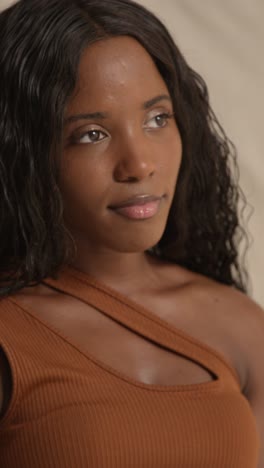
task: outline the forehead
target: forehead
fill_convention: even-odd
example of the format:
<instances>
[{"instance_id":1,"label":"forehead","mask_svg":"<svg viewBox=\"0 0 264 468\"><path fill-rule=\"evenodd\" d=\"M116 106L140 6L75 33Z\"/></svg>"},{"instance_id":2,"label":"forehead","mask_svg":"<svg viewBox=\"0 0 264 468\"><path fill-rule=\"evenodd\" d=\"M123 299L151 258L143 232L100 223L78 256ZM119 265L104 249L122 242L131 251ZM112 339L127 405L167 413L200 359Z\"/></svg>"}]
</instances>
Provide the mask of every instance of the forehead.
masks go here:
<instances>
[{"instance_id":1,"label":"forehead","mask_svg":"<svg viewBox=\"0 0 264 468\"><path fill-rule=\"evenodd\" d=\"M153 97L153 95L168 91L166 85L150 55L140 43L132 37L126 36L120 36L96 42L87 48L84 52L80 61L76 91L72 100L72 104L79 105L88 98L91 105L96 101L105 105L112 102L134 99L144 100Z\"/></svg>"}]
</instances>

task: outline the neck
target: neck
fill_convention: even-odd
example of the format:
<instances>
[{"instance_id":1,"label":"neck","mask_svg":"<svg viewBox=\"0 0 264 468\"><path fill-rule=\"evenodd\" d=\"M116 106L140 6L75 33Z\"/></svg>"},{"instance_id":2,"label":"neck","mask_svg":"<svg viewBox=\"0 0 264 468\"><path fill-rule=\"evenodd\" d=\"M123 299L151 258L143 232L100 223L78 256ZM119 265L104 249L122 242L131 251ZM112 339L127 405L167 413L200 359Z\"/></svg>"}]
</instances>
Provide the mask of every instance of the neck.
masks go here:
<instances>
[{"instance_id":1,"label":"neck","mask_svg":"<svg viewBox=\"0 0 264 468\"><path fill-rule=\"evenodd\" d=\"M139 253L131 253L113 252L108 250L86 251L82 251L77 254L74 260L71 264L73 267L92 276L102 282L122 292L142 288L146 282L150 281L152 276L155 275L155 267L159 262L159 260L154 258L149 254L145 252Z\"/></svg>"}]
</instances>

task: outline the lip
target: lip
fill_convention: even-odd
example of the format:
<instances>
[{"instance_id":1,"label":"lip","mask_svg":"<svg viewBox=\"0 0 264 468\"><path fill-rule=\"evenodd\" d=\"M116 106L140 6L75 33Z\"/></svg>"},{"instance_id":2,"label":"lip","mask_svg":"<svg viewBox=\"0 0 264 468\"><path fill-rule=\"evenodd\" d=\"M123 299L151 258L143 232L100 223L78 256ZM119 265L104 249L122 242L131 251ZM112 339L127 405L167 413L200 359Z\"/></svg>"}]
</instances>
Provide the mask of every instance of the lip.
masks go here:
<instances>
[{"instance_id":1,"label":"lip","mask_svg":"<svg viewBox=\"0 0 264 468\"><path fill-rule=\"evenodd\" d=\"M114 205L109 208L117 214L129 219L137 221L152 218L158 213L160 208L161 202L165 195L161 196L158 196L146 194L144 195L139 195L129 199L123 201L117 205Z\"/></svg>"},{"instance_id":2,"label":"lip","mask_svg":"<svg viewBox=\"0 0 264 468\"><path fill-rule=\"evenodd\" d=\"M147 204L153 202L159 201L164 197L162 196L158 196L146 194L142 195L138 195L132 198L130 198L120 202L120 203L109 206L109 208L114 210L116 209L133 206L138 206Z\"/></svg>"}]
</instances>

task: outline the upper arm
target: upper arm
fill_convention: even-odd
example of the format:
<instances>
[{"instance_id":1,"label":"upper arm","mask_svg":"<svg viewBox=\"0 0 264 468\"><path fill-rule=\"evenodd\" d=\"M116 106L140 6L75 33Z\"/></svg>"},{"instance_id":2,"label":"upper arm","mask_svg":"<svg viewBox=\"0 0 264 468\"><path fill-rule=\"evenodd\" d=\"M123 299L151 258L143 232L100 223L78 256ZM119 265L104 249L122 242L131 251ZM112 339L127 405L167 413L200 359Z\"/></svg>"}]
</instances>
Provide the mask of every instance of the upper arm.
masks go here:
<instances>
[{"instance_id":1,"label":"upper arm","mask_svg":"<svg viewBox=\"0 0 264 468\"><path fill-rule=\"evenodd\" d=\"M249 402L255 417L257 428L260 438L260 454L259 463L257 468L264 468L264 312L259 306L249 299L247 299L245 304L246 308L245 313L246 320L244 320L244 332L242 337L243 343L244 357L247 367L247 382L244 394Z\"/></svg>"},{"instance_id":2,"label":"upper arm","mask_svg":"<svg viewBox=\"0 0 264 468\"><path fill-rule=\"evenodd\" d=\"M217 311L221 317L221 324L231 336L234 348L234 354L239 365L243 373L243 394L248 401L255 419L260 442L259 463L256 468L264 468L264 310L250 298L233 287L218 284L214 291L213 298L215 299L214 304L217 304Z\"/></svg>"},{"instance_id":3,"label":"upper arm","mask_svg":"<svg viewBox=\"0 0 264 468\"><path fill-rule=\"evenodd\" d=\"M7 359L1 347L0 349L0 419L5 413L7 409L11 396L11 372L9 364Z\"/></svg>"},{"instance_id":4,"label":"upper arm","mask_svg":"<svg viewBox=\"0 0 264 468\"><path fill-rule=\"evenodd\" d=\"M0 348L0 415L1 417L3 407L4 395L3 374L3 364L4 366L1 350Z\"/></svg>"}]
</instances>

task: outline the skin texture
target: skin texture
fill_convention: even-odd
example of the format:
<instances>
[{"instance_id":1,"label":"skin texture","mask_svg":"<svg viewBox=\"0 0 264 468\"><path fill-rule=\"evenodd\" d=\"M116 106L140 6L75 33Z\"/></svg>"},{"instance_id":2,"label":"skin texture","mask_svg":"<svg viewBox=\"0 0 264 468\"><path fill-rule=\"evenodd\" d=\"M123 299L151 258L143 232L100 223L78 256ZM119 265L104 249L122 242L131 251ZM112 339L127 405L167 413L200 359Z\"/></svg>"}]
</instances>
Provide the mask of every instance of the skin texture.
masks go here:
<instances>
[{"instance_id":1,"label":"skin texture","mask_svg":"<svg viewBox=\"0 0 264 468\"><path fill-rule=\"evenodd\" d=\"M113 284L117 284L121 281L140 284L149 271L149 261L144 251L157 243L163 234L172 200L180 166L182 153L181 140L175 119L155 118L162 113L173 114L173 108L167 88L150 56L137 41L129 37L118 37L94 43L83 55L80 65L80 73L76 91L67 108L66 120L75 115L99 112L108 114L107 118L82 119L65 124L65 143L63 160L61 164L60 188L65 202L65 221L77 245L77 254L74 264L77 268L109 281ZM157 215L147 220L131 221L111 211L108 207L138 194L164 195ZM160 95L168 96L146 109L143 108L144 103ZM94 135L98 142L91 142L91 134L85 133L94 130L101 132Z\"/></svg>"},{"instance_id":2,"label":"skin texture","mask_svg":"<svg viewBox=\"0 0 264 468\"><path fill-rule=\"evenodd\" d=\"M182 157L181 137L174 119L156 118L161 114L173 112L171 100L163 99L144 110L144 103L160 95L170 96L165 84L149 55L139 43L128 37L118 37L98 42L84 52L80 65L77 87L66 108L63 157L60 163L60 185L65 207L65 222L76 244L76 256L72 266L88 273L142 305L164 319L220 352L236 370L241 383L241 387L253 410L261 439L264 435L264 369L261 357L264 353L264 328L263 311L251 299L234 289L174 265L165 263L150 257L145 251L158 242L164 231L176 184ZM80 301L57 292L42 284L36 287L28 288L15 295L21 304L49 323L60 329L84 350L123 373L146 383L173 384L191 384L209 380L213 378L199 366L160 348L130 332ZM117 215L108 207L137 194L164 195L158 214L149 220L132 221ZM0 357L0 409L4 400L7 404L10 391L10 378L7 365ZM96 112L108 113L108 118L77 119L72 116ZM258 468L264 467L264 451L262 443Z\"/></svg>"}]
</instances>

